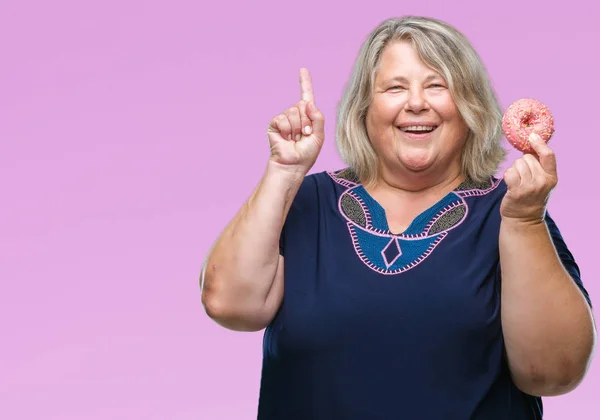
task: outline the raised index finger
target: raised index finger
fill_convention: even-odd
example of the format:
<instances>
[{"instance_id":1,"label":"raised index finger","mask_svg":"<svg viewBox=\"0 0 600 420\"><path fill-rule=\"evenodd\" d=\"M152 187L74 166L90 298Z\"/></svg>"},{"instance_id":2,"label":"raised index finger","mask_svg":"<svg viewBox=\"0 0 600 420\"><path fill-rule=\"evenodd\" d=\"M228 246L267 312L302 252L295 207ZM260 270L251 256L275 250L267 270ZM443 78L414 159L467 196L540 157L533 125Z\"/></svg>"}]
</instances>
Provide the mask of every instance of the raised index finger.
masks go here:
<instances>
[{"instance_id":1,"label":"raised index finger","mask_svg":"<svg viewBox=\"0 0 600 420\"><path fill-rule=\"evenodd\" d=\"M303 101L312 102L314 103L314 95L313 91L312 82L309 72L306 68L300 68L300 76L301 98Z\"/></svg>"}]
</instances>

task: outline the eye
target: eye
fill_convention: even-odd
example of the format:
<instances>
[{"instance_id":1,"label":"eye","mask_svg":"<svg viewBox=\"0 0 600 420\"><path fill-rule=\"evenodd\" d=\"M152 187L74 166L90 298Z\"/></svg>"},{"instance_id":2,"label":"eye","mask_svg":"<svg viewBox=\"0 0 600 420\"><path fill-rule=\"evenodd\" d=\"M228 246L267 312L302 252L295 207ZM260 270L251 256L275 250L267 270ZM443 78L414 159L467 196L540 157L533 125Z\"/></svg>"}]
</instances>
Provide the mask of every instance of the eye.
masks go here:
<instances>
[{"instance_id":1,"label":"eye","mask_svg":"<svg viewBox=\"0 0 600 420\"><path fill-rule=\"evenodd\" d=\"M397 85L391 87L387 90L399 90L404 89L404 87Z\"/></svg>"},{"instance_id":2,"label":"eye","mask_svg":"<svg viewBox=\"0 0 600 420\"><path fill-rule=\"evenodd\" d=\"M445 86L440 84L432 84L430 85L429 86L429 87L436 88L445 88Z\"/></svg>"}]
</instances>

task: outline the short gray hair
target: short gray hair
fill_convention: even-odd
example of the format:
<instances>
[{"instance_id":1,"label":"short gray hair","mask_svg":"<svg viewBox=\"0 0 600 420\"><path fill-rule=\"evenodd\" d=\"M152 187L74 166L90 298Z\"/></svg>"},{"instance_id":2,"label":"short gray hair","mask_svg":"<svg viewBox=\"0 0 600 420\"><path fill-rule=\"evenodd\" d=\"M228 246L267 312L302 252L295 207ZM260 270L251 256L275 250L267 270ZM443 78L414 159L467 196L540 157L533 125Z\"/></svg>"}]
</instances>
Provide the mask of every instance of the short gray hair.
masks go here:
<instances>
[{"instance_id":1,"label":"short gray hair","mask_svg":"<svg viewBox=\"0 0 600 420\"><path fill-rule=\"evenodd\" d=\"M496 173L507 152L501 146L500 140L502 135L501 126L502 112L480 57L463 34L445 22L428 17L406 16L384 21L371 32L361 47L351 76L338 107L337 118L336 141L339 152L343 160L355 173L360 181L368 185L374 183L379 175L378 159L369 139L366 127L366 114L372 99L372 91L381 55L384 49L390 42L407 40L411 42L423 62L438 72L445 78L454 101L469 130L461 159L462 174L476 182L484 182Z\"/></svg>"}]
</instances>

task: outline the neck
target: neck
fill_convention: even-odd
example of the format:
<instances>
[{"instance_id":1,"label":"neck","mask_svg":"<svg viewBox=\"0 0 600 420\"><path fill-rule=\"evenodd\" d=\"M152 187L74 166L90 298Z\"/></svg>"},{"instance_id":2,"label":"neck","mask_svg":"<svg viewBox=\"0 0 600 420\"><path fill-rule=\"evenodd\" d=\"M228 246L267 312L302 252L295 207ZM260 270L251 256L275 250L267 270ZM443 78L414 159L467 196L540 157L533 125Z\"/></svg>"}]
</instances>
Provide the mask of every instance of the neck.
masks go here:
<instances>
[{"instance_id":1,"label":"neck","mask_svg":"<svg viewBox=\"0 0 600 420\"><path fill-rule=\"evenodd\" d=\"M429 173L429 171L415 172L390 173L383 168L373 189L376 190L384 190L388 192L403 193L410 195L425 195L443 193L453 190L461 184L465 179L459 166L455 167L449 167L446 171L435 173Z\"/></svg>"}]
</instances>

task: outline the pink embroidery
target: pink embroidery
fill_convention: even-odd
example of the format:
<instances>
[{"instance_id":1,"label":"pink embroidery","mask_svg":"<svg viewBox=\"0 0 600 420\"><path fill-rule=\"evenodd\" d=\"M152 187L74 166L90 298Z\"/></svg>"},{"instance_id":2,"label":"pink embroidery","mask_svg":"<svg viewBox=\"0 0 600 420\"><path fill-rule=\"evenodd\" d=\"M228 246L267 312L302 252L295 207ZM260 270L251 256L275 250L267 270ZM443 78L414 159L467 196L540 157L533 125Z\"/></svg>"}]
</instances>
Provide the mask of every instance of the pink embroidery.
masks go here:
<instances>
[{"instance_id":1,"label":"pink embroidery","mask_svg":"<svg viewBox=\"0 0 600 420\"><path fill-rule=\"evenodd\" d=\"M461 225L466 218L469 212L467 203L465 201L462 197L458 197L462 200L461 201L452 203L444 208L428 223L424 229L423 236L428 236L430 230L437 221L447 213L453 209L460 206L465 206L465 214L461 217L460 221L448 228L443 231L447 232ZM440 233L439 231L436 235Z\"/></svg>"},{"instance_id":2,"label":"pink embroidery","mask_svg":"<svg viewBox=\"0 0 600 420\"><path fill-rule=\"evenodd\" d=\"M384 275L390 275L399 274L409 270L415 267L425 260L433 251L442 240L447 236L447 232L441 232L436 239L420 257L408 264L394 270L382 269L369 260L360 247L355 231L355 227L351 223L347 223L351 236L354 249L356 253L363 263L368 266L372 270ZM387 267L393 265L393 262Z\"/></svg>"},{"instance_id":3,"label":"pink embroidery","mask_svg":"<svg viewBox=\"0 0 600 420\"><path fill-rule=\"evenodd\" d=\"M456 190L451 193L455 196L456 200L442 208L430 219L419 234L393 234L388 230L373 227L371 213L364 199L353 190L361 184L337 176L344 171L328 172L327 173L334 181L347 189L340 196L338 200L338 211L346 219L353 246L358 257L372 270L385 275L398 274L414 268L426 259L448 234L452 230L459 226L466 220L469 213L469 207L464 198L469 197L486 195L498 187L500 181L490 177L490 187L483 189L474 188L467 190ZM357 228L372 236L390 238L380 252L385 268L372 262L365 253L358 238ZM390 270L389 268L394 265L403 254L400 241L419 241L436 238L419 257L396 269ZM459 220L443 230L432 234L430 232L433 227L444 215L460 206L464 206L464 213ZM351 197L359 206L365 220L364 227L360 225L346 214L342 206L342 200L345 195Z\"/></svg>"}]
</instances>

